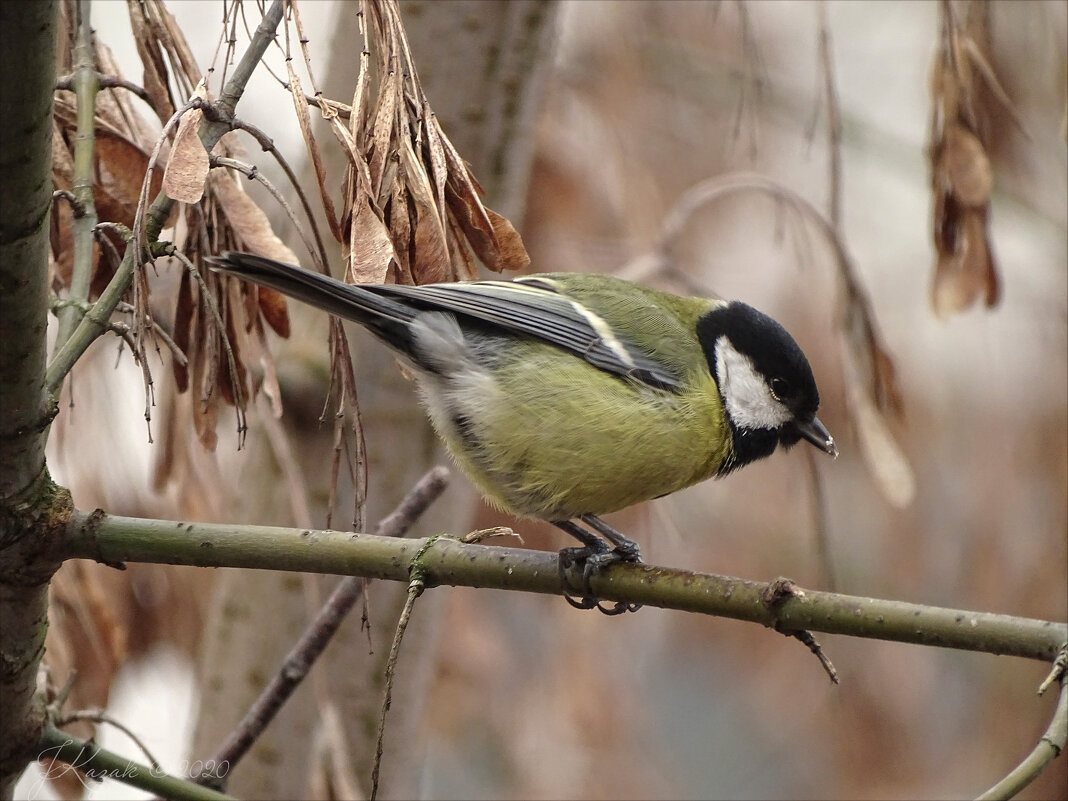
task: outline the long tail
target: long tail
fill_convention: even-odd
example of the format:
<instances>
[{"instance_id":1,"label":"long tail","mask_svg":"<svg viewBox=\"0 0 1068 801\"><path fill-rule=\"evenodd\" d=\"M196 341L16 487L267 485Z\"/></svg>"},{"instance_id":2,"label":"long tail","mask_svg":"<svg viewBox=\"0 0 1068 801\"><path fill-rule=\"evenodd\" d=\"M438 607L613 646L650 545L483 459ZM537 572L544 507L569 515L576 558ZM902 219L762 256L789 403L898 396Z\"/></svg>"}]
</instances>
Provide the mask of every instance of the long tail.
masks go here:
<instances>
[{"instance_id":1,"label":"long tail","mask_svg":"<svg viewBox=\"0 0 1068 801\"><path fill-rule=\"evenodd\" d=\"M392 347L406 353L411 350L411 334L409 325L416 315L416 310L396 300L376 294L371 288L347 284L300 267L242 252L225 251L220 256L207 258L215 270L270 288L338 316L358 323Z\"/></svg>"}]
</instances>

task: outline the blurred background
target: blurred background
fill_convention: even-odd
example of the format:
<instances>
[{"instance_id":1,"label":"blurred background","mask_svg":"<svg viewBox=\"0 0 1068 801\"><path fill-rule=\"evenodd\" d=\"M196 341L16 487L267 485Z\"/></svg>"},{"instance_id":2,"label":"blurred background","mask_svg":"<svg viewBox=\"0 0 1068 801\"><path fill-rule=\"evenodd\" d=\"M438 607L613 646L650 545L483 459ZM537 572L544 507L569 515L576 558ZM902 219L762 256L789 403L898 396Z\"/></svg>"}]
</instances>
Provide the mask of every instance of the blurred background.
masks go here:
<instances>
[{"instance_id":1,"label":"blurred background","mask_svg":"<svg viewBox=\"0 0 1068 801\"><path fill-rule=\"evenodd\" d=\"M454 103L446 93L474 91L480 57L449 38L452 28L422 28L434 4L402 2L416 64L443 126L490 190L486 201L518 225L537 270L618 272L675 289L695 288L745 300L784 323L811 359L822 397L820 416L840 446L838 461L807 457L799 448L610 519L640 543L647 562L763 580L787 575L805 587L828 587L817 531L822 526L840 592L1061 621L1068 617L1068 158L1065 147L1068 5L1056 2L991 3L988 59L1015 111L993 114L987 148L994 173L988 230L1002 291L1000 303L939 318L932 309L932 198L927 149L932 104L930 75L941 37L939 3L799 2L576 2L517 4L542 27L532 99L514 119L523 178L496 182L487 126L463 132L478 95ZM557 597L438 587L415 607L425 627L401 649L409 696L397 698L385 769L399 772L395 794L435 798L951 798L980 794L1027 755L1048 724L1056 698L1034 696L1047 666L1025 660L819 635L843 682L835 688L800 644L750 624L648 608L615 619L573 610ZM50 659L69 667L130 726L176 771L217 744L197 709L214 709L223 733L232 725L206 676L240 676L243 689L223 692L238 707L275 665L330 582L139 566L120 576L94 565L67 565L57 586ZM139 371L103 340L73 378L76 399L51 439L50 466L81 508L150 516L300 525L293 494L305 498L312 525L324 525L331 440L317 425L325 393L325 320L293 307L293 337L273 341L286 412L279 424L256 414L245 450L222 429L215 454L195 454L161 486L153 486L162 445L146 443ZM832 192L820 21L829 35L841 121L841 232L897 377L903 411L885 417L895 445L865 458L838 329L841 305L833 251L815 229L761 193L738 192L700 206L671 238L667 265L647 259L680 195L700 182L743 170L773 179L826 213ZM346 784L311 776L307 754L329 749L332 714L355 729L341 691L323 676L292 722L272 728L274 761L260 753L234 792L251 797L344 797ZM356 16L350 3L317 2L300 5L318 77L347 103L355 73ZM399 415L392 399L411 390L389 367L370 368L357 338L357 378L371 456L369 495L387 484L375 467L398 442L375 434L381 419ZM438 531L511 524L529 547L555 550L567 544L560 532L486 510L456 472ZM264 128L295 165L305 157L287 93L263 74L249 90L238 113ZM95 3L93 25L133 81L141 75L124 4ZM201 65L212 59L222 11L205 2L170 2ZM269 610L271 624L252 626L256 660L247 664L218 642L246 606ZM352 670L369 646L356 621L322 672ZM1019 797L1066 797L1067 772L1062 758ZM451 3L452 25L502 12L499 3ZM385 652L393 623L386 604L372 605L374 650ZM412 445L414 477L441 457L427 437ZM104 728L103 744L134 756L123 736ZM109 782L95 797L143 797ZM346 769L367 792L359 752ZM898 482L878 478L880 459Z\"/></svg>"}]
</instances>

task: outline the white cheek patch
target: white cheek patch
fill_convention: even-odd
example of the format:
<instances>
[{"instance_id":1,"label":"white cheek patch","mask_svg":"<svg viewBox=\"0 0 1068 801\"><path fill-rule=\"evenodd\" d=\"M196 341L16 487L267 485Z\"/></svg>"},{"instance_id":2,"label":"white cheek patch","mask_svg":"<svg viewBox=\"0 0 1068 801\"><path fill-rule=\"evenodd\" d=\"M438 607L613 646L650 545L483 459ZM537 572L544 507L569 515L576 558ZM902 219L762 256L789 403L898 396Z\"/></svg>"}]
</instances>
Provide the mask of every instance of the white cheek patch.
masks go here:
<instances>
[{"instance_id":1,"label":"white cheek patch","mask_svg":"<svg viewBox=\"0 0 1068 801\"><path fill-rule=\"evenodd\" d=\"M718 385L730 418L737 427L744 429L775 429L793 419L793 415L787 407L774 397L766 380L755 368L750 358L737 350L726 336L721 336L715 343L716 366Z\"/></svg>"}]
</instances>

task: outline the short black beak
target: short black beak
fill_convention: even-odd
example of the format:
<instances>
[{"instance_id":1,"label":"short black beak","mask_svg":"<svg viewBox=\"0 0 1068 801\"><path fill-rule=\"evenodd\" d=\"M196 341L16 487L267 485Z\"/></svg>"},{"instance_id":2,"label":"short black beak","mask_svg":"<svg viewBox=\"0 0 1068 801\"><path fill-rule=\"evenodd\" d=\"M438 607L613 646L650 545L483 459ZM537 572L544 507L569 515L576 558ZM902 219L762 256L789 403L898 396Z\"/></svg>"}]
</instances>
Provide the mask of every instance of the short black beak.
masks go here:
<instances>
[{"instance_id":1,"label":"short black beak","mask_svg":"<svg viewBox=\"0 0 1068 801\"><path fill-rule=\"evenodd\" d=\"M838 456L838 451L833 439L823 424L814 416L810 422L795 420L793 424L796 431L806 440L816 447L835 458Z\"/></svg>"}]
</instances>

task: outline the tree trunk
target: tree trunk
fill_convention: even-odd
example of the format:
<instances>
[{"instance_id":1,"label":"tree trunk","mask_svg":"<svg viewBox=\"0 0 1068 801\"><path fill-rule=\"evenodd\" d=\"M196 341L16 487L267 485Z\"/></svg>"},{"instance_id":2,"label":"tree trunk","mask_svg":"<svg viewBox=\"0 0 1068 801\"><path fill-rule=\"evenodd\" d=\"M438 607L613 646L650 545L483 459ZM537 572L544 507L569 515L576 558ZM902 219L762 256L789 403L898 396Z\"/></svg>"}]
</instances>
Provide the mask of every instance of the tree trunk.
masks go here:
<instances>
[{"instance_id":1,"label":"tree trunk","mask_svg":"<svg viewBox=\"0 0 1068 801\"><path fill-rule=\"evenodd\" d=\"M51 144L56 24L56 3L0 4L0 111L5 122L0 128L0 649L0 789L0 798L8 799L37 742L42 720L33 698L47 624L48 580L56 567L42 552L46 542L52 489L44 461L44 435L51 415L44 380L48 295L48 216L51 200Z\"/></svg>"}]
</instances>

